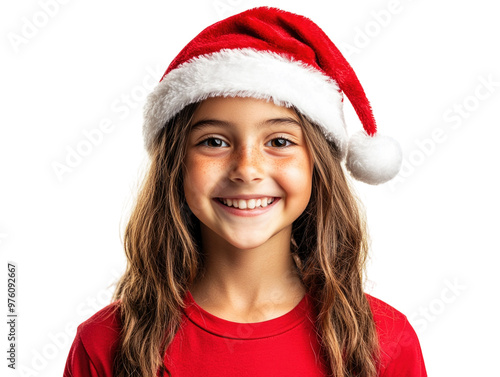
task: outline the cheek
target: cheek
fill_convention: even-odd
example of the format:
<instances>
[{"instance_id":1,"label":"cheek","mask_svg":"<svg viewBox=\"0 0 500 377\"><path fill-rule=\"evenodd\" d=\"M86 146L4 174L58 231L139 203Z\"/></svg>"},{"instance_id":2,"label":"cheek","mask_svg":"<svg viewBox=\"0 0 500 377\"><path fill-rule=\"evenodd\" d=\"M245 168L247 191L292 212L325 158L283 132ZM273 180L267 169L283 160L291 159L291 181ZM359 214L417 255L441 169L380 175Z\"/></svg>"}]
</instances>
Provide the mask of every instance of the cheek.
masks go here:
<instances>
[{"instance_id":1,"label":"cheek","mask_svg":"<svg viewBox=\"0 0 500 377\"><path fill-rule=\"evenodd\" d=\"M201 194L208 195L213 190L213 186L217 180L223 169L221 164L216 162L212 159L209 159L197 156L193 157L188 155L186 159L184 179L184 191L188 200L188 195L192 201L193 200L199 199Z\"/></svg>"},{"instance_id":2,"label":"cheek","mask_svg":"<svg viewBox=\"0 0 500 377\"><path fill-rule=\"evenodd\" d=\"M288 196L296 198L302 205L306 205L309 201L312 188L312 175L313 169L311 161L306 155L304 158L296 159L282 163L278 168L282 172L281 177L282 184L286 191Z\"/></svg>"}]
</instances>

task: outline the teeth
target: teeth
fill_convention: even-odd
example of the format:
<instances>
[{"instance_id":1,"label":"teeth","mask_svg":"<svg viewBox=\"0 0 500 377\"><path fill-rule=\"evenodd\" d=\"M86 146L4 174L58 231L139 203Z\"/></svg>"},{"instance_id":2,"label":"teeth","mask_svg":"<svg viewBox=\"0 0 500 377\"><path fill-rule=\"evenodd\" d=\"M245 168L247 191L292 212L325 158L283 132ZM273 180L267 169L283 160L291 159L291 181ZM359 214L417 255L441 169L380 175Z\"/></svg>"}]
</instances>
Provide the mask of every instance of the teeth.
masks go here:
<instances>
[{"instance_id":1,"label":"teeth","mask_svg":"<svg viewBox=\"0 0 500 377\"><path fill-rule=\"evenodd\" d=\"M274 201L274 198L270 197L264 197L266 198L252 199L248 200L238 199L225 199L223 198L218 200L227 206L242 209L253 209L261 207L266 207Z\"/></svg>"}]
</instances>

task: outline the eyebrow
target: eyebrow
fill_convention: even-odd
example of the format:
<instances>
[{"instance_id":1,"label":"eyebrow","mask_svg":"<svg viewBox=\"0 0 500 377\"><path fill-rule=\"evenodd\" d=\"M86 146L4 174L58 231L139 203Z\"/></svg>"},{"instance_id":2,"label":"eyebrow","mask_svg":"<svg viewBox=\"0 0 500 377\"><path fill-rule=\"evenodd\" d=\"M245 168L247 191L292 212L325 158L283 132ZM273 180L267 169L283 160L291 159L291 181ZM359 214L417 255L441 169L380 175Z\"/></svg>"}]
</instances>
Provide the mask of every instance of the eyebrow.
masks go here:
<instances>
[{"instance_id":1,"label":"eyebrow","mask_svg":"<svg viewBox=\"0 0 500 377\"><path fill-rule=\"evenodd\" d=\"M216 119L201 119L191 126L191 130L199 130L207 127L214 126L221 126L225 128L234 127L234 123ZM266 126L270 126L284 124L288 124L301 129L302 128L299 122L293 118L289 117L283 117L279 118L274 118L268 119L262 122L257 123L257 128L262 128Z\"/></svg>"}]
</instances>

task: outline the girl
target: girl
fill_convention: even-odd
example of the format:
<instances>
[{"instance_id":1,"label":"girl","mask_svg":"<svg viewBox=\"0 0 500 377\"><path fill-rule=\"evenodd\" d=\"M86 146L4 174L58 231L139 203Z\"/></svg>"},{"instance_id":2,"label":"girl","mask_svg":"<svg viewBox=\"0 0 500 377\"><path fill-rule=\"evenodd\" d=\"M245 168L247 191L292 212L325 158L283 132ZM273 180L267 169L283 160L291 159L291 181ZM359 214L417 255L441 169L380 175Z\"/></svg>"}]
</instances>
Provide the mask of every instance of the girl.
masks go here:
<instances>
[{"instance_id":1,"label":"girl","mask_svg":"<svg viewBox=\"0 0 500 377\"><path fill-rule=\"evenodd\" d=\"M341 165L344 161L352 176L370 184L384 183L398 173L402 151L392 138L378 136L368 101L351 67L323 31L309 19L274 8L258 7L228 18L203 30L176 56L145 106L144 142L152 162L126 229L124 243L128 265L118 284L114 302L80 325L65 367L64 377L115 376L303 376L414 377L427 376L418 340L405 316L387 304L363 292L363 271L367 248L366 226ZM349 97L365 129L348 141L342 115L342 93Z\"/></svg>"}]
</instances>

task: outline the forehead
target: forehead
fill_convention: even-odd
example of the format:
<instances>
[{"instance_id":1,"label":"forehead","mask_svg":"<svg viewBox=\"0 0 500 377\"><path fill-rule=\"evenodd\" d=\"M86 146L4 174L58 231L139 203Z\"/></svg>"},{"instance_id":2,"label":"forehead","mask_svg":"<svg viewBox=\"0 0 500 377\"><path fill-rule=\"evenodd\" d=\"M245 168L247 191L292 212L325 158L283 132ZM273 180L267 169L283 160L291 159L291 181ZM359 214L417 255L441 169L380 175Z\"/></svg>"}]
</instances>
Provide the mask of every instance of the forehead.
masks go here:
<instances>
[{"instance_id":1,"label":"forehead","mask_svg":"<svg viewBox=\"0 0 500 377\"><path fill-rule=\"evenodd\" d=\"M279 106L265 100L248 97L211 97L200 103L193 115L192 124L197 128L208 123L215 120L221 123L250 124L263 126L286 121L295 126L300 128L300 122L296 113L292 108L288 108L284 106Z\"/></svg>"}]
</instances>

